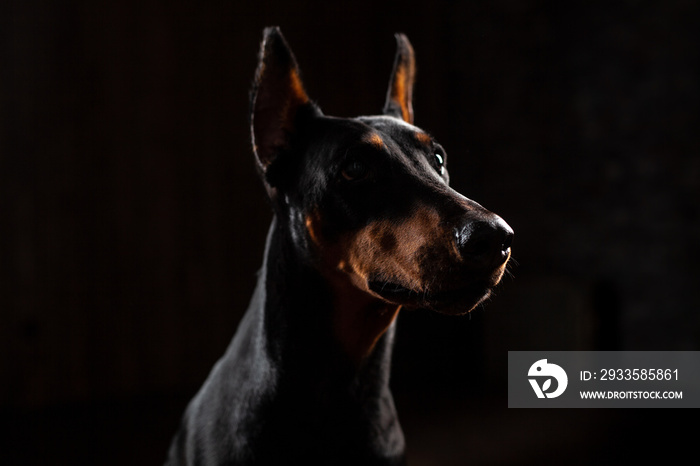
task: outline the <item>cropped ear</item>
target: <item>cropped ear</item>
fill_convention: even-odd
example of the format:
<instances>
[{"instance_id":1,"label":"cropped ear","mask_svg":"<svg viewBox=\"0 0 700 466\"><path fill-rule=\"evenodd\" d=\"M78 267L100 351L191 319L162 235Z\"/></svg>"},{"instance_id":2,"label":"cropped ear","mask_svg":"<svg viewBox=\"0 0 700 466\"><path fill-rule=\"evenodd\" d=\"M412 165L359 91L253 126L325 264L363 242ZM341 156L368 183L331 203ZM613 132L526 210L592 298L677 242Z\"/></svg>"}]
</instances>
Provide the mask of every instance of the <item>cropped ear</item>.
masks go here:
<instances>
[{"instance_id":1,"label":"cropped ear","mask_svg":"<svg viewBox=\"0 0 700 466\"><path fill-rule=\"evenodd\" d=\"M411 44L408 39L404 34L398 33L395 36L397 43L397 48L394 65L390 80L389 86L383 111L384 114L394 116L412 124L414 120L413 116L412 97L415 74L415 62L414 51Z\"/></svg>"},{"instance_id":2,"label":"cropped ear","mask_svg":"<svg viewBox=\"0 0 700 466\"><path fill-rule=\"evenodd\" d=\"M305 107L316 113L320 113L317 107L311 102L304 89L296 59L278 27L269 27L264 29L263 38L260 49L258 64L252 89L250 95L250 124L253 147L259 172L264 175L271 164L284 149L288 148L291 137L297 129L298 116Z\"/></svg>"}]
</instances>

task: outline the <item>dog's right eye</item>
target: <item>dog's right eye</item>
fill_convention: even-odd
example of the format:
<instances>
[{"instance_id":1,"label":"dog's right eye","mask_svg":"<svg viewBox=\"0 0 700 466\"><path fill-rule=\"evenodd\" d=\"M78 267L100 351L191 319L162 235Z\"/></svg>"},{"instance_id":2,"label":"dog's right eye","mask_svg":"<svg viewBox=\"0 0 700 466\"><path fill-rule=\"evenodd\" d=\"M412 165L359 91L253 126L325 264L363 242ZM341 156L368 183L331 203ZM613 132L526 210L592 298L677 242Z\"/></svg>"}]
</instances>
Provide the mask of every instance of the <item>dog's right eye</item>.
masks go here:
<instances>
[{"instance_id":1,"label":"dog's right eye","mask_svg":"<svg viewBox=\"0 0 700 466\"><path fill-rule=\"evenodd\" d=\"M353 159L347 163L344 167L341 172L342 177L347 180L352 181L363 179L367 176L369 172L369 168L367 164L362 161L357 159Z\"/></svg>"}]
</instances>

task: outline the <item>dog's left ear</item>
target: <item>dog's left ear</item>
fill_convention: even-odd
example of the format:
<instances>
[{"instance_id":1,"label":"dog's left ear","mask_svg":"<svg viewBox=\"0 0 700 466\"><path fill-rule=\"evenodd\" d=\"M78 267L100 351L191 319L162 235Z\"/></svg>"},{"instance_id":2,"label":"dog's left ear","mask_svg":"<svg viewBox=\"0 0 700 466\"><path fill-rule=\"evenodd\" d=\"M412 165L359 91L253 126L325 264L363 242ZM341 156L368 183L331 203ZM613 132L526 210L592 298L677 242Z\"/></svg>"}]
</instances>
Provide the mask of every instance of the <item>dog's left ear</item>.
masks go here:
<instances>
[{"instance_id":1,"label":"dog's left ear","mask_svg":"<svg viewBox=\"0 0 700 466\"><path fill-rule=\"evenodd\" d=\"M398 33L395 36L397 43L397 48L394 65L390 80L389 86L383 111L384 114L394 116L402 119L408 123L413 124L414 119L413 116L412 95L415 76L415 62L414 51L411 44L408 39L404 34Z\"/></svg>"},{"instance_id":2,"label":"dog's left ear","mask_svg":"<svg viewBox=\"0 0 700 466\"><path fill-rule=\"evenodd\" d=\"M306 110L311 114L320 114L320 110L311 102L304 89L296 59L278 27L267 27L264 31L256 73L250 96L250 122L252 142L258 168L264 180L268 168L285 149L289 147L291 137L297 129L300 114Z\"/></svg>"}]
</instances>

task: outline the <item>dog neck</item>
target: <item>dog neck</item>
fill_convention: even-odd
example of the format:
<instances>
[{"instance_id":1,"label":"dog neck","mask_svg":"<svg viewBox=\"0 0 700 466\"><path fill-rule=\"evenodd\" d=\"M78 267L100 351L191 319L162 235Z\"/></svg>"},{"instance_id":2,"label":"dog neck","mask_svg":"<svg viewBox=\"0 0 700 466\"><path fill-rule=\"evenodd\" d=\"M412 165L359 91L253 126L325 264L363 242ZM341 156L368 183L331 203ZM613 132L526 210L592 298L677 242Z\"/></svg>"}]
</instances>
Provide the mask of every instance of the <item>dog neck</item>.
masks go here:
<instances>
[{"instance_id":1,"label":"dog neck","mask_svg":"<svg viewBox=\"0 0 700 466\"><path fill-rule=\"evenodd\" d=\"M285 374L302 374L306 381L329 375L335 380L387 388L393 342L394 324L399 308L387 306L376 300L362 296L360 291L349 289L342 281L329 280L303 257L294 246L296 239L289 233L290 229L275 217L272 221L266 243L264 259L256 295L263 294L256 304L263 316L263 326L266 352L276 366L283 367ZM319 366L327 366L320 371Z\"/></svg>"}]
</instances>

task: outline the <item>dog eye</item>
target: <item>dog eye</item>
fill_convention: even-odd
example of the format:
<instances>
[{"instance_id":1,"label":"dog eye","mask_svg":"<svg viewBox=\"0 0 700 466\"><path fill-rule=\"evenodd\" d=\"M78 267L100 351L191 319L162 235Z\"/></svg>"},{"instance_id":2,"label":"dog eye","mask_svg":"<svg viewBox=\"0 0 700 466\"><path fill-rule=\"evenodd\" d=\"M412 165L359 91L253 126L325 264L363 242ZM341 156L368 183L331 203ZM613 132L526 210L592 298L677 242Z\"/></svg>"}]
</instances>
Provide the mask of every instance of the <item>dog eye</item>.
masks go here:
<instances>
[{"instance_id":1,"label":"dog eye","mask_svg":"<svg viewBox=\"0 0 700 466\"><path fill-rule=\"evenodd\" d=\"M351 181L363 179L367 176L369 172L369 168L367 164L359 160L355 159L347 163L341 171L341 175L347 180Z\"/></svg>"},{"instance_id":2,"label":"dog eye","mask_svg":"<svg viewBox=\"0 0 700 466\"><path fill-rule=\"evenodd\" d=\"M435 162L438 170L441 175L443 175L445 170L445 164L444 155L440 153L436 152L435 154L434 152Z\"/></svg>"}]
</instances>

